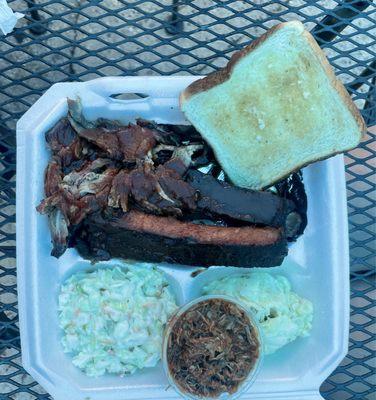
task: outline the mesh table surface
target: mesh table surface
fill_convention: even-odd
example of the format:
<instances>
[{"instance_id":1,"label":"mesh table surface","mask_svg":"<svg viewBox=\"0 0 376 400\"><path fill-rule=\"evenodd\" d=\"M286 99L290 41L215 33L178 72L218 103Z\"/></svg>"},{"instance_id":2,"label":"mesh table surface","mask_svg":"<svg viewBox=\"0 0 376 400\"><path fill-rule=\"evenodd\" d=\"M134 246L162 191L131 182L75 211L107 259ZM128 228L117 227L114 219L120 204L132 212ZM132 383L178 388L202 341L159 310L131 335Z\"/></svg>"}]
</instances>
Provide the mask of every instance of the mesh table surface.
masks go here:
<instances>
[{"instance_id":1,"label":"mesh table surface","mask_svg":"<svg viewBox=\"0 0 376 400\"><path fill-rule=\"evenodd\" d=\"M81 81L107 75L206 74L226 64L232 53L254 39L278 22L294 19L302 20L308 29L312 31L328 56L338 75L353 96L369 127L376 126L375 62L376 58L376 7L373 1L334 0L236 1L196 0L192 1L152 0L57 1L39 0L31 1L12 0L8 2L14 10L26 14L11 34L0 37L0 399L46 399L50 397L21 367L18 325L15 260L15 125L17 120L53 83L61 81ZM370 128L360 147L346 155L346 167L351 256L351 324L349 352L342 364L320 388L325 399L375 399L374 351L376 347L374 318L375 314L375 198L376 128Z\"/></svg>"}]
</instances>

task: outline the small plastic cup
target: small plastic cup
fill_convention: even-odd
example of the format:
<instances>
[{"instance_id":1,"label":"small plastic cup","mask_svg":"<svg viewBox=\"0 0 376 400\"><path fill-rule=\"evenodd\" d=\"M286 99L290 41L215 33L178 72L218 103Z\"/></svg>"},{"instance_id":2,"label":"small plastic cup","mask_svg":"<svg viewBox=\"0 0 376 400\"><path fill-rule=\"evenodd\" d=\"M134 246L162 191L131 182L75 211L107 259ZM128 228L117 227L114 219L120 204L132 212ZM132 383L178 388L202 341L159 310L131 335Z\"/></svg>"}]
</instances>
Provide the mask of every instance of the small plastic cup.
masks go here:
<instances>
[{"instance_id":1,"label":"small plastic cup","mask_svg":"<svg viewBox=\"0 0 376 400\"><path fill-rule=\"evenodd\" d=\"M263 360L263 341L259 325L255 317L238 301L232 297L221 295L205 295L207 296L202 296L184 305L173 314L166 326L163 342L162 355L163 367L167 376L169 383L180 396L186 399L197 400L212 400L216 399L225 400L232 400L236 399L244 393L248 391L254 382L260 370ZM199 303L211 299L217 299L226 301L232 303L243 311L249 319L250 324L257 336L260 345L258 358L248 375L238 387L236 392L232 393L223 393L216 397L205 397L197 396L185 391L174 379L171 374L168 366L167 353L169 337L175 324L184 313L192 307Z\"/></svg>"}]
</instances>

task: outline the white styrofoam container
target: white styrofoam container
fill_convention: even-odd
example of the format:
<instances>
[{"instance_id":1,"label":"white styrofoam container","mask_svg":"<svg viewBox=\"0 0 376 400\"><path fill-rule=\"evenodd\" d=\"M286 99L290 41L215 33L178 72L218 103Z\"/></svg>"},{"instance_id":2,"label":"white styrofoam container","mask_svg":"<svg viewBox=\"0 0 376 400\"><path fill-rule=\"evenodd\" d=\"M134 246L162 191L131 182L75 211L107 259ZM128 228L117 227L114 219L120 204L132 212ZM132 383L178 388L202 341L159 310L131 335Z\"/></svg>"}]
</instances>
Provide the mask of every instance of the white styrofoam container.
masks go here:
<instances>
[{"instance_id":1,"label":"white styrofoam container","mask_svg":"<svg viewBox=\"0 0 376 400\"><path fill-rule=\"evenodd\" d=\"M183 124L187 123L179 109L178 98L180 91L198 77L120 77L99 79L83 83L59 83L51 87L18 122L17 129L17 262L19 311L23 366L56 400L84 400L167 399L178 398L173 389L167 389L167 381L161 365L126 377L108 376L89 378L72 365L69 355L63 353L60 343L61 332L58 327L57 300L60 284L69 276L79 270L92 270L96 267L82 259L74 249L69 249L59 260L50 256L51 245L47 217L38 214L35 209L43 197L44 170L50 156L43 134L67 113L66 98L81 97L85 115L89 120L101 117L128 122L140 117L163 123ZM288 277L297 293L311 300L314 305L314 322L311 336L291 343L273 355L266 357L260 375L244 399L305 400L319 400L319 386L335 368L347 353L349 318L349 274L348 237L344 169L342 155L325 161L316 163L304 169L304 179L309 202L308 213L308 226L303 236L291 245L289 255L281 267L269 269L270 273L281 273ZM203 285L210 280L244 270L222 267L211 268L194 278L189 275L196 269L191 267L160 265L168 276L180 304L198 296ZM149 97L132 100L119 100L109 96L122 93L143 93ZM106 262L109 267L117 261Z\"/></svg>"}]
</instances>

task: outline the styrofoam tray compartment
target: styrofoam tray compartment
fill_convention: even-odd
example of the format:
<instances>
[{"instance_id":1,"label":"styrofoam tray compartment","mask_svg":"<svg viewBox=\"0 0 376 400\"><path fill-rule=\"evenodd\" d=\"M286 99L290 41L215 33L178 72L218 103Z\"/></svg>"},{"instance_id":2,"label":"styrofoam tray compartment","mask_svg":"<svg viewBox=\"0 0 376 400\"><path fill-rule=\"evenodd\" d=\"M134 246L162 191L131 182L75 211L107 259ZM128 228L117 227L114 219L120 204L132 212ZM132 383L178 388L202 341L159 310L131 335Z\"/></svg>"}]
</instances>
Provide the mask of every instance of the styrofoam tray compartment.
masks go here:
<instances>
[{"instance_id":1,"label":"styrofoam tray compartment","mask_svg":"<svg viewBox=\"0 0 376 400\"><path fill-rule=\"evenodd\" d=\"M43 185L44 171L50 156L43 134L67 113L66 98L81 98L85 115L89 120L101 117L119 120L125 123L140 117L163 123L183 124L187 122L178 107L178 95L195 77L126 77L122 78L103 78L83 83L60 83L51 87L17 123L17 264L20 324L23 366L57 400L80 400L167 399L179 397L172 389L167 389L167 380L160 365L125 377L107 375L99 378L89 378L72 365L69 355L63 353L60 343L61 332L58 326L57 299L61 283L77 270L92 270L96 267L82 259L74 249L69 249L59 260L50 256L51 246L47 217L38 214L35 209L44 195ZM304 179L308 196L308 226L303 236L291 245L289 254L282 267L269 269L273 273L283 273L292 283L294 291L312 301L314 305L313 329L310 337L296 340L273 355L267 357L257 380L244 399L292 399L307 400L320 399L319 390L320 385L347 353L349 301L349 279L348 238L344 171L342 155L311 165L304 170ZM180 304L199 295L203 285L212 279L245 270L241 269L220 267L211 268L194 278L190 277L193 267L160 265L168 276ZM147 97L131 100L120 100L109 96L123 93L144 93ZM112 266L117 260L111 260L107 265Z\"/></svg>"}]
</instances>

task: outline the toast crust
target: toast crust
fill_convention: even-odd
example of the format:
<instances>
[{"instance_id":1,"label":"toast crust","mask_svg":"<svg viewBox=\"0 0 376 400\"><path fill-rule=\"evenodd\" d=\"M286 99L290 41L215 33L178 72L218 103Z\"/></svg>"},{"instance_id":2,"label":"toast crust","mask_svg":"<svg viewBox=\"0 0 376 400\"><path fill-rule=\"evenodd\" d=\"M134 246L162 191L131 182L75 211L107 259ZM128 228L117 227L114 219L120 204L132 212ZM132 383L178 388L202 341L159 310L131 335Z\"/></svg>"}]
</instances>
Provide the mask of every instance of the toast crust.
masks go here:
<instances>
[{"instance_id":1,"label":"toast crust","mask_svg":"<svg viewBox=\"0 0 376 400\"><path fill-rule=\"evenodd\" d=\"M304 30L303 35L307 38L308 42L313 50L317 56L329 79L331 84L337 91L340 95L343 101L353 116L357 123L362 134L365 135L367 131L367 127L364 120L359 111L342 82L337 78L332 67L329 62L325 54L316 41L310 32Z\"/></svg>"},{"instance_id":2,"label":"toast crust","mask_svg":"<svg viewBox=\"0 0 376 400\"><path fill-rule=\"evenodd\" d=\"M291 21L278 24L274 26L261 36L244 48L235 53L231 58L226 67L218 71L213 72L205 77L193 82L180 94L180 106L193 95L210 89L230 79L233 70L238 61L247 55L260 45L278 30L288 25L295 25L304 29L302 33L306 38L312 49L317 56L328 77L331 84L337 91L340 95L343 101L353 116L363 136L367 130L366 125L358 109L352 100L349 94L340 80L336 76L324 53L314 38L309 32L305 30L303 24L298 21Z\"/></svg>"},{"instance_id":3,"label":"toast crust","mask_svg":"<svg viewBox=\"0 0 376 400\"><path fill-rule=\"evenodd\" d=\"M233 54L228 63L225 67L217 71L212 72L205 77L195 81L188 86L180 95L180 106L193 95L210 89L230 79L232 71L234 67L240 59L249 54L253 50L261 44L270 36L276 31L280 29L285 24L283 23L275 25L271 28L265 33L258 38L253 41L248 45L242 49Z\"/></svg>"}]
</instances>

